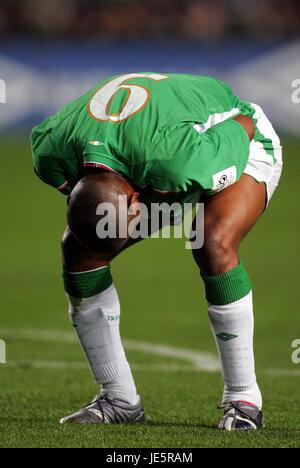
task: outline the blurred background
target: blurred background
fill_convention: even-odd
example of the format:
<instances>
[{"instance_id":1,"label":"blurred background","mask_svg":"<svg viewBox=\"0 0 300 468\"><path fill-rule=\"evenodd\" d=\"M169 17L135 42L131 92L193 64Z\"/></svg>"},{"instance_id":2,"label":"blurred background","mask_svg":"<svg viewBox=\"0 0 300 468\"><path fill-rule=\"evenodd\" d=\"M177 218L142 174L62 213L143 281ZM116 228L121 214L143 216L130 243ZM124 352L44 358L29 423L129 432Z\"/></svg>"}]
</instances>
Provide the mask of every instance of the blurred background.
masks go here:
<instances>
[{"instance_id":1,"label":"blurred background","mask_svg":"<svg viewBox=\"0 0 300 468\"><path fill-rule=\"evenodd\" d=\"M216 76L229 82L237 94L262 106L281 136L284 148L285 168L281 184L267 212L242 247L242 257L252 277L255 293L257 367L267 402L284 422L287 410L299 415L299 367L291 363L291 341L300 337L299 316L299 232L300 228L299 191L300 158L299 149L300 107L300 2L295 0L80 0L0 0L0 81L0 127L1 197L0 207L1 257L0 281L1 295L0 337L7 341L8 365L1 368L1 389L8 402L16 395L22 395L20 412L32 406L33 421L37 417L35 395L41 403L47 398L44 409L51 407L55 418L64 414L67 406L72 410L86 400L95 389L86 369L79 346L68 336L57 332L72 333L66 313L66 300L62 289L59 240L65 225L65 201L62 196L43 184L33 174L28 136L31 127L108 75L137 71L183 72ZM126 339L160 344L197 351L216 353L208 325L203 287L196 267L182 240L153 240L149 239L128 250L113 263L113 273L122 303L122 333ZM152 388L168 387L162 411L171 422L187 402L201 394L201 404L211 408L208 424L214 424L217 417L215 409L221 390L221 380L218 373L211 375L182 373L176 359L135 351L130 347L128 352L139 385L155 420L156 395ZM189 429L182 427L182 444L191 442ZM162 444L169 429L165 427L153 445ZM51 390L54 380L61 400L54 402ZM158 369L162 364L171 368L169 375ZM19 436L22 441L26 439L21 426ZM65 387L71 391L66 403ZM173 393L172 408L167 396ZM274 389L279 389L278 398L274 399ZM44 413L44 425L49 415Z\"/></svg>"},{"instance_id":2,"label":"blurred background","mask_svg":"<svg viewBox=\"0 0 300 468\"><path fill-rule=\"evenodd\" d=\"M0 6L0 78L7 82L7 106L0 116L0 129L25 128L52 112L64 103L80 94L105 76L130 71L144 70L173 71L215 75L230 82L237 94L260 103L282 129L297 135L300 115L300 105L294 105L291 100L293 80L300 77L300 3L295 0L224 0L33 0L2 0Z\"/></svg>"},{"instance_id":3,"label":"blurred background","mask_svg":"<svg viewBox=\"0 0 300 468\"><path fill-rule=\"evenodd\" d=\"M39 37L65 38L84 37L115 39L175 38L180 39L221 39L227 36L237 36L246 38L287 37L299 37L300 15L300 6L298 0L287 0L283 3L279 0L142 0L17 0L1 0L1 35L21 36L30 34Z\"/></svg>"}]
</instances>

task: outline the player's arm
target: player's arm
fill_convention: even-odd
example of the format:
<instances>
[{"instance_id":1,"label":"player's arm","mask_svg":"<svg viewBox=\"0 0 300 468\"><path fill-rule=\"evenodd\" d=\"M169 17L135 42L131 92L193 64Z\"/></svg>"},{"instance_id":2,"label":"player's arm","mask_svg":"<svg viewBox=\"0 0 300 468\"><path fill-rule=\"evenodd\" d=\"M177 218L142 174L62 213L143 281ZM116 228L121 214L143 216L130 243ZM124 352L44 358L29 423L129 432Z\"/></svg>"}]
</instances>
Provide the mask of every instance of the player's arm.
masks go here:
<instances>
[{"instance_id":1,"label":"player's arm","mask_svg":"<svg viewBox=\"0 0 300 468\"><path fill-rule=\"evenodd\" d=\"M250 141L254 138L255 130L255 126L253 120L249 117L241 114L239 115L232 120L234 120L241 124L246 131L248 135Z\"/></svg>"},{"instance_id":2,"label":"player's arm","mask_svg":"<svg viewBox=\"0 0 300 468\"><path fill-rule=\"evenodd\" d=\"M178 126L165 137L158 149L161 154L166 154L166 159L155 165L151 172L151 185L156 189L167 192L173 191L178 192L185 192L197 189L210 193L214 193L239 180L246 166L249 155L250 142L254 135L254 125L251 118L241 115L233 119L229 119L212 127L203 133L199 132L192 126L184 124Z\"/></svg>"}]
</instances>

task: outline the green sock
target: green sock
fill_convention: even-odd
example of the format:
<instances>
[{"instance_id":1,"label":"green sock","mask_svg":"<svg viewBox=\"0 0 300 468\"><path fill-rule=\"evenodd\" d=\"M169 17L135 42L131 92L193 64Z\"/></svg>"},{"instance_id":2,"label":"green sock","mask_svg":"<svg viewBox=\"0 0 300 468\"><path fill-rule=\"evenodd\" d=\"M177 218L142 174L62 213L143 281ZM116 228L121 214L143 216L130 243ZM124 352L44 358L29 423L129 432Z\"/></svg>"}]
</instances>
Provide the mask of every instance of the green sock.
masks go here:
<instances>
[{"instance_id":1,"label":"green sock","mask_svg":"<svg viewBox=\"0 0 300 468\"><path fill-rule=\"evenodd\" d=\"M252 288L250 279L242 263L241 262L238 266L223 274L215 276L208 276L201 273L203 279L205 284L206 293L206 297L209 303L217 305L224 305L232 303L246 296L250 292Z\"/></svg>"},{"instance_id":2,"label":"green sock","mask_svg":"<svg viewBox=\"0 0 300 468\"><path fill-rule=\"evenodd\" d=\"M98 269L93 270L84 272L72 273L65 270L64 269L62 273L65 291L71 296L79 298L85 298L93 296L107 289L113 282L109 266L105 266Z\"/></svg>"}]
</instances>

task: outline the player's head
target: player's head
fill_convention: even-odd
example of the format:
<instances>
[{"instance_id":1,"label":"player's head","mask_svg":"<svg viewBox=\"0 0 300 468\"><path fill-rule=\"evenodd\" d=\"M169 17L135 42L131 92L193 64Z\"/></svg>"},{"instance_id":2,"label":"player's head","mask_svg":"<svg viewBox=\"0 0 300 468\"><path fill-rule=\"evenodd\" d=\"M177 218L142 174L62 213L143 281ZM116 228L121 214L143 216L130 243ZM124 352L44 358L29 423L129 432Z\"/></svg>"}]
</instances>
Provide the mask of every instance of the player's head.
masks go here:
<instances>
[{"instance_id":1,"label":"player's head","mask_svg":"<svg viewBox=\"0 0 300 468\"><path fill-rule=\"evenodd\" d=\"M129 237L118 237L120 216L130 222L135 216L127 216L127 211L130 206L138 201L138 194L128 180L118 174L107 172L98 172L85 175L78 183L73 190L70 196L68 208L68 224L71 231L83 245L97 253L112 255L117 253L125 244ZM116 221L116 234L102 239L99 235L99 222L102 218L104 222L104 216L112 228L112 223ZM107 207L112 209L111 214L115 215L114 219L110 219L110 215L107 211L103 212ZM120 213L120 209L126 210L126 218L124 213ZM121 195L124 203L120 206L120 197Z\"/></svg>"}]
</instances>

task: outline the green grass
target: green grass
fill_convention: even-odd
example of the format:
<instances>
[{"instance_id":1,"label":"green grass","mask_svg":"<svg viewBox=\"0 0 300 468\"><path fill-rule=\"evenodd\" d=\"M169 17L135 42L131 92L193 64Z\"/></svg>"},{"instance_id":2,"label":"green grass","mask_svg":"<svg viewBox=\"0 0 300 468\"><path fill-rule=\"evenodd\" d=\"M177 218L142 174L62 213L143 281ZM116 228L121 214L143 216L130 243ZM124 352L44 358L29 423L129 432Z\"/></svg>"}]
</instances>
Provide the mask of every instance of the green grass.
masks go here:
<instances>
[{"instance_id":1,"label":"green grass","mask_svg":"<svg viewBox=\"0 0 300 468\"><path fill-rule=\"evenodd\" d=\"M2 167L1 178L1 268L0 272L1 306L0 338L6 339L8 365L0 365L0 447L263 447L300 447L299 376L270 374L270 370L300 371L300 367L291 363L291 342L300 336L299 305L300 255L299 230L300 226L298 185L300 164L297 142L286 141L285 168L282 182L268 210L242 246L242 256L254 282L256 326L255 345L258 376L264 395L266 426L264 430L248 434L222 434L215 429L220 413L217 409L223 384L219 375L192 371L188 362L186 371L181 369L185 361L129 350L128 355L146 411L147 421L141 425L90 427L59 426L57 422L60 417L78 408L98 391L84 363L80 348L74 343L40 341L18 336L18 329L38 329L71 332L66 310L66 300L61 285L59 240L65 224L65 201L63 197L41 183L32 172L29 147L20 139L1 139L0 150ZM181 240L147 240L125 252L113 263L112 271L122 302L122 335L126 338L215 353L215 349L208 325L203 289L196 266ZM64 362L65 369L34 368L32 362ZM163 371L153 365L179 364L178 370ZM82 364L82 368L72 368L73 362Z\"/></svg>"}]
</instances>

